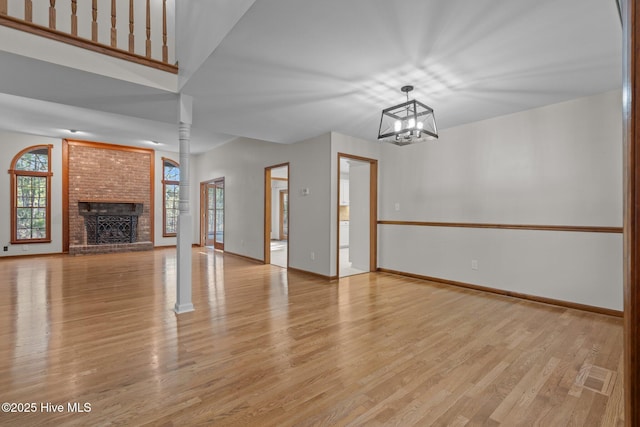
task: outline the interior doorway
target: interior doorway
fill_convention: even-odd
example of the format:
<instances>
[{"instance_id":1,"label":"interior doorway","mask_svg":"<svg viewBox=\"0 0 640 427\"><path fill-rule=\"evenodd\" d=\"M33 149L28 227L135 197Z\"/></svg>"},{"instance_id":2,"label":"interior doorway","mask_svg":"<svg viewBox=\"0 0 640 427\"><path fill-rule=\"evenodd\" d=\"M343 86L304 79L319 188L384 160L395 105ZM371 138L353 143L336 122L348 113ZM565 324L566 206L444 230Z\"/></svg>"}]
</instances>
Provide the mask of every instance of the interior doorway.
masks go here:
<instances>
[{"instance_id":1,"label":"interior doorway","mask_svg":"<svg viewBox=\"0 0 640 427\"><path fill-rule=\"evenodd\" d=\"M369 272L376 271L377 267L377 160L339 153L338 158L338 186L337 245L337 277L344 277Z\"/></svg>"},{"instance_id":2,"label":"interior doorway","mask_svg":"<svg viewBox=\"0 0 640 427\"><path fill-rule=\"evenodd\" d=\"M225 191L224 178L219 178L211 181L201 183L201 213L200 242L201 246L211 246L219 250L224 250L224 209Z\"/></svg>"},{"instance_id":3,"label":"interior doorway","mask_svg":"<svg viewBox=\"0 0 640 427\"><path fill-rule=\"evenodd\" d=\"M289 163L285 163L265 168L264 240L264 254L265 264L270 264L279 266L284 268L288 268L289 238Z\"/></svg>"}]
</instances>

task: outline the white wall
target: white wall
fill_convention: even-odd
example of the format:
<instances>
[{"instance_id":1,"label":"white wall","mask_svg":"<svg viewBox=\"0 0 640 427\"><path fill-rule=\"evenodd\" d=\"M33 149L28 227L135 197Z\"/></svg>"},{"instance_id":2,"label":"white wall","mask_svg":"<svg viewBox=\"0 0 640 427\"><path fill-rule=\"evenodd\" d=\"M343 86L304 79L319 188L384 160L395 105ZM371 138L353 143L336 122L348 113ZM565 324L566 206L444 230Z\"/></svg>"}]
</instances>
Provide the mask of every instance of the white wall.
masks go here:
<instances>
[{"instance_id":1,"label":"white wall","mask_svg":"<svg viewBox=\"0 0 640 427\"><path fill-rule=\"evenodd\" d=\"M438 141L403 147L384 145L380 184L379 219L387 220L622 227L622 124L620 92L615 91L470 124L442 131ZM622 309L622 234L399 226L382 224L379 228L379 266L384 268L619 310ZM471 259L479 261L479 270L471 270ZM394 210L397 202L401 210Z\"/></svg>"},{"instance_id":2,"label":"white wall","mask_svg":"<svg viewBox=\"0 0 640 427\"><path fill-rule=\"evenodd\" d=\"M197 156L194 162L194 179L191 187L199 187L200 182L225 177L225 250L234 253L257 259L264 260L264 169L269 166L289 162L289 266L295 268L323 275L329 275L329 237L325 231L330 228L329 184L331 139L328 134L290 145L285 145L245 138L240 138ZM199 200L193 200L194 229L199 230ZM302 195L302 188L309 188L309 195ZM312 252L315 259L311 259Z\"/></svg>"},{"instance_id":3,"label":"white wall","mask_svg":"<svg viewBox=\"0 0 640 427\"><path fill-rule=\"evenodd\" d=\"M620 92L615 91L456 127L441 131L439 140L403 147L385 144L383 152L386 165L382 168L380 218L387 220L405 220L603 226L622 226L622 124ZM394 211L394 203L400 203L400 211Z\"/></svg>"},{"instance_id":4,"label":"white wall","mask_svg":"<svg viewBox=\"0 0 640 427\"><path fill-rule=\"evenodd\" d=\"M292 162L290 166L289 197L289 266L323 275L330 276L330 264L335 261L335 257L331 257L330 236L326 231L331 229L336 213L328 202L333 194L329 182L333 179L330 156L332 143L330 134L325 134L287 147L291 152ZM302 194L303 189L309 189L310 193L306 196ZM311 259L312 252L315 259Z\"/></svg>"},{"instance_id":5,"label":"white wall","mask_svg":"<svg viewBox=\"0 0 640 427\"><path fill-rule=\"evenodd\" d=\"M518 230L503 230L435 227L381 226L379 234L380 243L379 260L380 267L410 273L468 283L509 291L618 310L622 310L622 234L589 233ZM478 270L471 270L471 260L478 260Z\"/></svg>"},{"instance_id":6,"label":"white wall","mask_svg":"<svg viewBox=\"0 0 640 427\"><path fill-rule=\"evenodd\" d=\"M0 132L0 146L3 154L0 158L0 200L2 200L0 211L0 256L7 256L41 254L58 253L62 252L62 141L57 139L21 134L4 132ZM51 163L50 167L53 174L51 178L51 243L42 243L22 245L10 245L11 231L10 176L7 172L10 168L13 157L25 148L36 145L49 145L53 145L51 153ZM8 246L8 252L2 250L4 246Z\"/></svg>"},{"instance_id":7,"label":"white wall","mask_svg":"<svg viewBox=\"0 0 640 427\"><path fill-rule=\"evenodd\" d=\"M176 2L176 32L177 58L180 64L180 89L207 59L224 38L253 4L256 0L218 0L214 1L200 0L182 0Z\"/></svg>"}]
</instances>

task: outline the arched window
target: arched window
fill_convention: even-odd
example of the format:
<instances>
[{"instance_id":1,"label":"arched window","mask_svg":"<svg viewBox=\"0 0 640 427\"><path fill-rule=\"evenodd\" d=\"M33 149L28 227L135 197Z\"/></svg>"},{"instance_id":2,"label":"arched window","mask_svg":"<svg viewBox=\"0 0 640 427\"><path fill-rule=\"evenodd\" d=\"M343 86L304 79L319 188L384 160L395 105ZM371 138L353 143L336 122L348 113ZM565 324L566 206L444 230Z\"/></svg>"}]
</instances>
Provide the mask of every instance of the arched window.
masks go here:
<instances>
[{"instance_id":1,"label":"arched window","mask_svg":"<svg viewBox=\"0 0 640 427\"><path fill-rule=\"evenodd\" d=\"M177 224L179 212L179 189L180 173L179 164L172 160L166 158L162 158L163 164L163 178L162 182L163 186L164 203L163 210L163 237L169 237L176 236L177 230Z\"/></svg>"},{"instance_id":2,"label":"arched window","mask_svg":"<svg viewBox=\"0 0 640 427\"><path fill-rule=\"evenodd\" d=\"M51 190L51 179L50 162L52 145L41 145L27 148L19 153L13 158L9 172L11 176L11 243L15 244L24 243L46 243L51 242L51 216L50 212Z\"/></svg>"}]
</instances>

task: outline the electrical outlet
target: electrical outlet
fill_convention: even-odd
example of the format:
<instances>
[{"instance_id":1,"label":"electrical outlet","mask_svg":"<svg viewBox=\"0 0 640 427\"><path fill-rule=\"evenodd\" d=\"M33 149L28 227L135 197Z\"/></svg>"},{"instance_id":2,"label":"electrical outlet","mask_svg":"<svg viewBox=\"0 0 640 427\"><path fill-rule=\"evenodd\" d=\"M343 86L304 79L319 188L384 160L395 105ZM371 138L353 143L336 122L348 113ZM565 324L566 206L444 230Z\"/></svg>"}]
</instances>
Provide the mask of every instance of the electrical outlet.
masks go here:
<instances>
[{"instance_id":1,"label":"electrical outlet","mask_svg":"<svg viewBox=\"0 0 640 427\"><path fill-rule=\"evenodd\" d=\"M396 202L395 205L395 211L400 211L400 203Z\"/></svg>"},{"instance_id":2,"label":"electrical outlet","mask_svg":"<svg viewBox=\"0 0 640 427\"><path fill-rule=\"evenodd\" d=\"M310 254L310 258L311 260L315 260L315 252L311 252Z\"/></svg>"},{"instance_id":3,"label":"electrical outlet","mask_svg":"<svg viewBox=\"0 0 640 427\"><path fill-rule=\"evenodd\" d=\"M25 244L23 245L22 246L22 250L24 251L28 251L29 249L29 245Z\"/></svg>"},{"instance_id":4,"label":"electrical outlet","mask_svg":"<svg viewBox=\"0 0 640 427\"><path fill-rule=\"evenodd\" d=\"M4 246L3 249L4 252L7 252L8 250L8 246Z\"/></svg>"},{"instance_id":5,"label":"electrical outlet","mask_svg":"<svg viewBox=\"0 0 640 427\"><path fill-rule=\"evenodd\" d=\"M471 263L471 269L474 270L478 270L479 266L478 265L478 261L476 260L472 260Z\"/></svg>"}]
</instances>

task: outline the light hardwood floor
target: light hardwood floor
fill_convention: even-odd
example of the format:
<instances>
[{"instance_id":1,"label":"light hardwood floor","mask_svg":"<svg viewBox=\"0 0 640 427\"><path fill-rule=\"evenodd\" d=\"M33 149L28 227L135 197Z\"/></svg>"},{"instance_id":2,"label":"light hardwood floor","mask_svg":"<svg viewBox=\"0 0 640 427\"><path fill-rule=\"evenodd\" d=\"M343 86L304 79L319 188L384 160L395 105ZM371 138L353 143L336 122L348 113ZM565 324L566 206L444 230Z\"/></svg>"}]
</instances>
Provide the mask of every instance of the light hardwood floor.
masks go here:
<instances>
[{"instance_id":1,"label":"light hardwood floor","mask_svg":"<svg viewBox=\"0 0 640 427\"><path fill-rule=\"evenodd\" d=\"M189 425L286 426L290 425L505 426L622 426L622 319L535 303L386 274L362 274L331 283L273 266L256 264L204 248L195 248L193 293L196 312L174 315L176 264L175 249L120 255L58 256L0 260L0 395L3 402L37 403L37 413L0 413L1 425ZM67 402L90 403L91 413L68 413ZM65 404L65 413L40 412L40 403Z\"/></svg>"}]
</instances>

